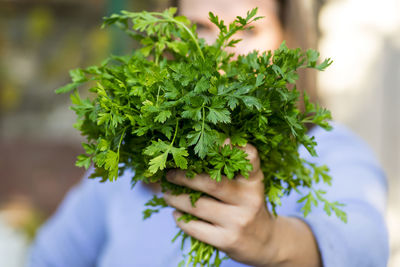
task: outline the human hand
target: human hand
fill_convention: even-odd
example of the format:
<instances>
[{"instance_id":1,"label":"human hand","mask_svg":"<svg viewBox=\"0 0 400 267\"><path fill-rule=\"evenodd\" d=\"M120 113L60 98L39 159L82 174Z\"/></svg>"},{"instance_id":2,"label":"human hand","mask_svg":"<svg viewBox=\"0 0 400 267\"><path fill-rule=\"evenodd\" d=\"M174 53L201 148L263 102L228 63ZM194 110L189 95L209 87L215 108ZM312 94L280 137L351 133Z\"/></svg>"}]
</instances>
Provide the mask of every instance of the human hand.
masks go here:
<instances>
[{"instance_id":1,"label":"human hand","mask_svg":"<svg viewBox=\"0 0 400 267\"><path fill-rule=\"evenodd\" d=\"M168 181L206 193L209 196L201 196L193 208L188 194L176 195L164 194L164 198L167 204L177 209L174 214L177 225L190 236L209 244L225 252L228 256L237 261L256 266L272 266L271 263L277 261L278 249L275 234L276 220L269 212L266 206L264 193L263 174L260 168L260 161L257 150L254 146L248 144L244 149L253 167L248 179L240 175L231 180L224 177L219 183L212 179L206 174L200 174L191 179L185 178L185 172L180 170L171 170L167 175ZM183 214L179 211L191 214L200 219L187 222L176 220Z\"/></svg>"}]
</instances>

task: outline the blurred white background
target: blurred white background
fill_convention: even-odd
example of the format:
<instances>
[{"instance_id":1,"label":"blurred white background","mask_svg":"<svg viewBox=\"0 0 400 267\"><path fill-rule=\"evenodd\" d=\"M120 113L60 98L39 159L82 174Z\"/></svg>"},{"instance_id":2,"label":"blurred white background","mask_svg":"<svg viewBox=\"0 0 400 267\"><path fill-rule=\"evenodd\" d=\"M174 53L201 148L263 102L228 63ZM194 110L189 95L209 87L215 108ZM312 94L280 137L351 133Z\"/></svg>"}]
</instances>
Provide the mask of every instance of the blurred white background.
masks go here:
<instances>
[{"instance_id":1,"label":"blurred white background","mask_svg":"<svg viewBox=\"0 0 400 267\"><path fill-rule=\"evenodd\" d=\"M323 56L333 58L334 62L330 68L319 76L319 84L320 92L325 104L332 112L335 120L344 123L363 138L373 149L377 157L383 166L389 181L389 197L387 219L389 226L391 249L390 267L400 267L400 120L400 0L329 0L323 9L320 18L320 29L322 33L322 39L320 43L320 50Z\"/></svg>"}]
</instances>

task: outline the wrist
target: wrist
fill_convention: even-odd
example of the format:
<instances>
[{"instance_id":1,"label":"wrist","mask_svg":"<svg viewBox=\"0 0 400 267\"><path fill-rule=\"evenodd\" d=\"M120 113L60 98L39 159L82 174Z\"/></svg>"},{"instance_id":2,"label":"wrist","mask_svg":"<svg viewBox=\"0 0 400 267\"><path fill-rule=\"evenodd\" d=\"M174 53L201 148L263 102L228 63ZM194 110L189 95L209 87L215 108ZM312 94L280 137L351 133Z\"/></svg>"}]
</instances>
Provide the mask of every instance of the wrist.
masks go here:
<instances>
[{"instance_id":1,"label":"wrist","mask_svg":"<svg viewBox=\"0 0 400 267\"><path fill-rule=\"evenodd\" d=\"M272 218L272 222L270 226L271 227L270 232L271 234L262 250L261 255L263 255L263 258L261 262L257 267L275 267L282 266L287 261L289 257L289 253L287 250L286 242L290 242L287 239L287 234L286 230L287 226L286 218L281 216L276 217Z\"/></svg>"},{"instance_id":2,"label":"wrist","mask_svg":"<svg viewBox=\"0 0 400 267\"><path fill-rule=\"evenodd\" d=\"M271 236L267 243L263 248L263 251L261 255L264 255L263 259L258 267L276 267L297 266L318 267L322 266L320 254L315 238L311 230L303 220L293 217L279 216L273 219L272 227L273 227Z\"/></svg>"}]
</instances>

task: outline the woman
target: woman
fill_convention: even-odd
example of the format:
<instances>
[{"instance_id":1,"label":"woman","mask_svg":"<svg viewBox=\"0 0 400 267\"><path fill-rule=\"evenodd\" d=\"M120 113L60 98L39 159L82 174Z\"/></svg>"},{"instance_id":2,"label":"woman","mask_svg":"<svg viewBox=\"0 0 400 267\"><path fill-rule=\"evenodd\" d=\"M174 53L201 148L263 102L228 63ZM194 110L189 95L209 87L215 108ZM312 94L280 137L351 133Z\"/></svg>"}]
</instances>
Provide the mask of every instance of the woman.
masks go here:
<instances>
[{"instance_id":1,"label":"woman","mask_svg":"<svg viewBox=\"0 0 400 267\"><path fill-rule=\"evenodd\" d=\"M259 168L259 160L256 147L249 145L245 148L254 167L248 180L238 177L233 181L224 180L220 183L215 183L205 175L199 175L191 180L185 179L182 171L170 171L167 176L171 182L184 185L206 193L214 198L201 197L193 209L187 196L163 195L168 204L177 210L190 213L202 219L186 223L176 220L181 212L173 211L175 220L171 219L171 208L165 209L146 222L142 221L143 204L150 198L152 192L160 193L158 188L139 185L134 190L130 190L129 172L114 183L100 184L86 179L70 192L57 212L40 231L32 250L29 266L176 266L181 258L179 243L170 244L176 225L189 234L224 251L231 259L221 266L386 266L388 255L388 245L384 214L386 199L386 183L385 178L367 146L342 126L334 125L335 129L329 133L317 128L310 129L310 135L314 135L319 145L317 151L320 157L312 160L330 166L333 185L327 189L329 198L345 203L349 221L346 225L334 217L328 217L321 208L315 208L307 218L302 218L297 192L287 196L278 210L279 216L275 219L265 207L262 181L263 175ZM259 14L266 17L254 25L254 29L243 34L244 41L236 47L238 53L245 53L253 49L264 50L275 49L284 38L293 46L312 47L315 40L313 16L301 21L301 8L312 8L294 1L252 0L243 1L219 0L183 0L178 2L182 13L199 24L199 33L209 41L216 35L207 18L208 11L213 11L226 21L232 21L236 15L243 14L255 6L259 6ZM313 76L302 76L302 87L313 88L314 82ZM299 148L302 157L309 158L304 148Z\"/></svg>"}]
</instances>

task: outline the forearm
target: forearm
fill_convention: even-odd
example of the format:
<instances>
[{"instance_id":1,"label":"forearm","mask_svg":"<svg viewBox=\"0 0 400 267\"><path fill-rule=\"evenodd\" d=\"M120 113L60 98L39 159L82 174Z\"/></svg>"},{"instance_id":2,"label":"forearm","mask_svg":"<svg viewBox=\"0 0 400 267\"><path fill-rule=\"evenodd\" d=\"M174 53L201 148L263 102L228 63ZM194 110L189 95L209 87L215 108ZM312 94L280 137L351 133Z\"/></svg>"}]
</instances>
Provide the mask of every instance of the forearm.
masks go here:
<instances>
[{"instance_id":1,"label":"forearm","mask_svg":"<svg viewBox=\"0 0 400 267\"><path fill-rule=\"evenodd\" d=\"M265 263L259 266L274 267L287 267L291 266L302 267L318 267L322 266L322 263L319 251L314 235L308 225L300 219L292 217L277 216L274 225L274 234L270 243L272 247L266 246L264 255L266 255L265 259Z\"/></svg>"}]
</instances>

